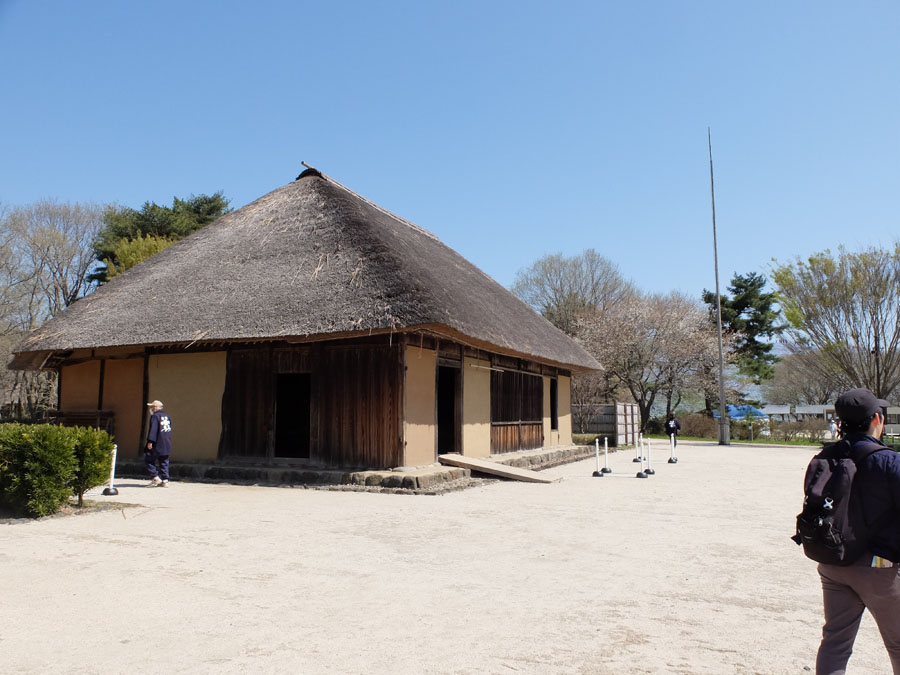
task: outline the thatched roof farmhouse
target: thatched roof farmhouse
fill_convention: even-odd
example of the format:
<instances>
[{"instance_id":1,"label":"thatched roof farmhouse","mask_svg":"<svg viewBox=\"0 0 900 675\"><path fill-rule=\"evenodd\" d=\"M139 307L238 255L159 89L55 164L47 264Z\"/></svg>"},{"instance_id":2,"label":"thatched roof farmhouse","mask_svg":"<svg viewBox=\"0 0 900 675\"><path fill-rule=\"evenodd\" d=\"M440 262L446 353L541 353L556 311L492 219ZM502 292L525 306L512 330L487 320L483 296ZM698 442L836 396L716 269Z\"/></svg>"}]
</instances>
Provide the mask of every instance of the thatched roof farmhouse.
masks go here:
<instances>
[{"instance_id":1,"label":"thatched roof farmhouse","mask_svg":"<svg viewBox=\"0 0 900 675\"><path fill-rule=\"evenodd\" d=\"M429 464L440 450L476 456L572 442L569 409L570 375L600 367L581 347L426 230L396 216L311 168L298 179L227 215L94 291L32 333L17 348L10 368L59 370L62 414L101 413L113 423L120 449L136 454L143 435L143 402L161 398L177 426L176 448L180 459L274 461L375 468Z\"/></svg>"}]
</instances>

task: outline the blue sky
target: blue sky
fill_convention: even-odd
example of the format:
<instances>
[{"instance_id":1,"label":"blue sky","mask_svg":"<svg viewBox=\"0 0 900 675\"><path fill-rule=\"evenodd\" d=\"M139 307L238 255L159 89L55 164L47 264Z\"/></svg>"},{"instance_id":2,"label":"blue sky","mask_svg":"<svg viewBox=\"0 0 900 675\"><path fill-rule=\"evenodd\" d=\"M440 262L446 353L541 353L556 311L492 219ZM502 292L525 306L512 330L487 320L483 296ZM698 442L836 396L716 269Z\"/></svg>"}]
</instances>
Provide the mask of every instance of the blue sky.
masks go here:
<instances>
[{"instance_id":1,"label":"blue sky","mask_svg":"<svg viewBox=\"0 0 900 675\"><path fill-rule=\"evenodd\" d=\"M0 112L0 202L14 206L47 197L63 201L115 202L127 206L222 190L236 208L296 178L307 162L379 204L426 228L506 286L518 270L551 251L573 255L591 246L617 263L624 275L649 292L680 290L695 296L714 285L707 126L712 130L722 288L734 272L767 271L772 257L784 261L842 244L851 249L890 244L896 239L900 169L900 3L805 1L558 2L505 1L403 2L210 1L0 0L0 68L3 96Z\"/></svg>"}]
</instances>

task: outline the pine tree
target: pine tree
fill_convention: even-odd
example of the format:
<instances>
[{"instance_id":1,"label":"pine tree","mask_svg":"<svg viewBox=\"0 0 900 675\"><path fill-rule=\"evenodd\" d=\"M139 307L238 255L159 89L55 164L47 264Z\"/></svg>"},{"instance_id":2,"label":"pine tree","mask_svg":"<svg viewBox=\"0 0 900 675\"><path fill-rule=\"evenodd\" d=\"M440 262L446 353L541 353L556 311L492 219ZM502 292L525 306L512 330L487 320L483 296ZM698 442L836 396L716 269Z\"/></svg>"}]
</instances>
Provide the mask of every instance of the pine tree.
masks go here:
<instances>
[{"instance_id":1,"label":"pine tree","mask_svg":"<svg viewBox=\"0 0 900 675\"><path fill-rule=\"evenodd\" d=\"M773 346L771 340L785 329L779 322L780 311L777 306L777 294L762 292L768 280L765 276L752 272L745 275L735 273L727 290L732 296L721 296L722 328L733 336L733 351L739 372L758 384L770 379L774 373L773 365L779 360L772 352ZM711 314L716 315L716 294L704 289L703 301L709 305Z\"/></svg>"},{"instance_id":2,"label":"pine tree","mask_svg":"<svg viewBox=\"0 0 900 675\"><path fill-rule=\"evenodd\" d=\"M215 220L229 211L228 206L229 202L220 191L212 195L191 196L187 201L174 197L172 207L161 206L148 201L138 210L126 207L110 207L104 215L104 225L93 245L98 267L90 279L102 283L140 262L145 258L134 260L134 254L144 250L148 257L162 249L150 242L172 244ZM130 255L127 263L118 257L124 250Z\"/></svg>"}]
</instances>

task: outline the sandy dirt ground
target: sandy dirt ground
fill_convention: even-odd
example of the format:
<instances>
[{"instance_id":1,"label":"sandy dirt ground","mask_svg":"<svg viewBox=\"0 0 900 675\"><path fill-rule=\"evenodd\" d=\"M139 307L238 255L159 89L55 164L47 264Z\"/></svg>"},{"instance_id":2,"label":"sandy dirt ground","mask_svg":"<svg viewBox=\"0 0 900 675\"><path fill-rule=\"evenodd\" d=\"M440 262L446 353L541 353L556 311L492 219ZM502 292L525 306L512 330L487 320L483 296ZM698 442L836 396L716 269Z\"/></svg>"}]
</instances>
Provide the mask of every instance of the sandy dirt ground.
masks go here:
<instances>
[{"instance_id":1,"label":"sandy dirt ground","mask_svg":"<svg viewBox=\"0 0 900 675\"><path fill-rule=\"evenodd\" d=\"M82 515L0 525L0 673L383 673L490 674L803 673L812 671L821 626L820 589L815 567L790 540L809 448L718 447L712 444L681 443L673 466L659 440L653 478L636 479L633 450L609 455L614 475L593 479L594 459L550 469L563 480L549 485L497 482L435 497L249 486L173 483L168 489L148 488L131 479L119 484L119 497L91 497L140 506ZM875 626L866 615L849 672L871 675L891 670Z\"/></svg>"}]
</instances>

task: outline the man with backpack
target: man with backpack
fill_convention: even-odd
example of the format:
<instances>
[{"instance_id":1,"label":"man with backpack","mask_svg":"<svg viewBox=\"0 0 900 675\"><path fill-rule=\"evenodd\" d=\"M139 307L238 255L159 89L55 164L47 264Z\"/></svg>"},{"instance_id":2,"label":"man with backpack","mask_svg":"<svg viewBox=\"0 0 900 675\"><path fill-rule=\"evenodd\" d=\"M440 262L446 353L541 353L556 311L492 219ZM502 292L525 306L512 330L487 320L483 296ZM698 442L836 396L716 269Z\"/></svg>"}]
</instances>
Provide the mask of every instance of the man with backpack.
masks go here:
<instances>
[{"instance_id":1,"label":"man with backpack","mask_svg":"<svg viewBox=\"0 0 900 675\"><path fill-rule=\"evenodd\" d=\"M884 432L886 401L879 399L868 389L861 388L845 392L836 400L835 411L839 418L842 440L826 448L811 461L805 481L806 499L803 512L798 517L798 543L803 543L805 554L819 561L818 571L822 581L825 624L816 662L816 675L839 675L845 672L863 613L868 608L878 626L889 655L895 675L900 675L900 455L880 442Z\"/></svg>"}]
</instances>

